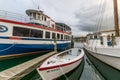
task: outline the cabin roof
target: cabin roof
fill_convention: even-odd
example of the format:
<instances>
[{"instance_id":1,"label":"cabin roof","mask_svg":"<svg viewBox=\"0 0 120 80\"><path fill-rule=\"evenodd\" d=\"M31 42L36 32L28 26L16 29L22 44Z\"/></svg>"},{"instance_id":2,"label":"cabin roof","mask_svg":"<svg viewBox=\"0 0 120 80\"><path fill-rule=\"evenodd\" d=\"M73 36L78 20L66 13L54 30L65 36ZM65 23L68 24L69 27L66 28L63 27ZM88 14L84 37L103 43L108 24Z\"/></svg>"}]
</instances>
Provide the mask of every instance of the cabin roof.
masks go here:
<instances>
[{"instance_id":1,"label":"cabin roof","mask_svg":"<svg viewBox=\"0 0 120 80\"><path fill-rule=\"evenodd\" d=\"M41 14L49 18L51 18L42 12L44 11L39 10L29 9L27 11L26 9L26 14L29 15L32 13Z\"/></svg>"},{"instance_id":2,"label":"cabin roof","mask_svg":"<svg viewBox=\"0 0 120 80\"><path fill-rule=\"evenodd\" d=\"M56 22L55 24L58 25L62 26L60 27L65 27L69 29L70 30L72 29L67 25L63 23Z\"/></svg>"}]
</instances>

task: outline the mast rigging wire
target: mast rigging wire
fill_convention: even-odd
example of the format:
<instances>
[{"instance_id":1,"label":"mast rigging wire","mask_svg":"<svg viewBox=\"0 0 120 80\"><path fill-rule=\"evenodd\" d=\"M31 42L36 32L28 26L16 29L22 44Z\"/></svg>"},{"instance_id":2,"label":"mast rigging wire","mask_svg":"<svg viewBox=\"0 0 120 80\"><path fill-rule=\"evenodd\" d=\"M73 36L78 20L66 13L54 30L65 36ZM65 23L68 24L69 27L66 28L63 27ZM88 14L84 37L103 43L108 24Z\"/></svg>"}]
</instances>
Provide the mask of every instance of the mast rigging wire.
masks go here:
<instances>
[{"instance_id":1,"label":"mast rigging wire","mask_svg":"<svg viewBox=\"0 0 120 80\"><path fill-rule=\"evenodd\" d=\"M95 31L94 33L98 34L100 31L102 27L102 22L105 11L106 5L106 1L104 0L100 0L100 4L99 2L100 6L98 7L98 11L96 15L97 15L96 19L97 23L95 25L96 29L96 33ZM94 45L96 44L93 44L94 43L94 39L92 42L92 45L92 46L96 47ZM97 40L95 43L97 44ZM97 36L97 35L96 34L96 36Z\"/></svg>"},{"instance_id":2,"label":"mast rigging wire","mask_svg":"<svg viewBox=\"0 0 120 80\"><path fill-rule=\"evenodd\" d=\"M38 0L33 1L35 0L31 0L33 4L35 9L37 8L39 10L40 7L39 4Z\"/></svg>"}]
</instances>

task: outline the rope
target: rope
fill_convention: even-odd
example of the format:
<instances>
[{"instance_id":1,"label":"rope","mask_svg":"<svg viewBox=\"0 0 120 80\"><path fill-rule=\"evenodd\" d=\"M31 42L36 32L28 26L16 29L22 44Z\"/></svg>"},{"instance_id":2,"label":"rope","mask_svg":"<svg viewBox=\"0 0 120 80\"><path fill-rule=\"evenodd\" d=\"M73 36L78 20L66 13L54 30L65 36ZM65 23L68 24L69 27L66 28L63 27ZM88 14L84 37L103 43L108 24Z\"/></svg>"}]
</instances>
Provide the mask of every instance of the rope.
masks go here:
<instances>
[{"instance_id":1,"label":"rope","mask_svg":"<svg viewBox=\"0 0 120 80\"><path fill-rule=\"evenodd\" d=\"M102 26L102 22L105 11L106 4L105 0L104 1L104 2L102 6L101 12L102 12L100 19L99 26L101 27L98 27L98 31L99 33Z\"/></svg>"},{"instance_id":2,"label":"rope","mask_svg":"<svg viewBox=\"0 0 120 80\"><path fill-rule=\"evenodd\" d=\"M17 43L13 43L12 45L2 50L0 50L0 52L6 51L7 50L15 46L16 44Z\"/></svg>"},{"instance_id":3,"label":"rope","mask_svg":"<svg viewBox=\"0 0 120 80\"><path fill-rule=\"evenodd\" d=\"M98 15L98 22L95 25L97 27L96 32L100 32L102 26L102 20L103 20L104 12L105 12L106 2L104 0L103 1L102 0L100 0L100 3L101 5L99 7L97 14ZM92 41L92 46L95 46L93 44L94 43L94 40ZM101 15L99 16L99 13L101 13ZM97 44L97 41L95 42L95 44ZM96 18L96 21L97 21L97 18ZM103 4L102 4L103 3ZM102 12L102 13L101 12ZM98 34L98 33L97 33Z\"/></svg>"},{"instance_id":4,"label":"rope","mask_svg":"<svg viewBox=\"0 0 120 80\"><path fill-rule=\"evenodd\" d=\"M96 25L94 26L98 28L95 30L98 30L99 19L100 18L96 17L96 22L98 18L98 23L94 24ZM101 7L101 4L98 8L98 10L96 14L97 15L99 15ZM98 0L100 1L99 4L103 3L102 2L102 0ZM92 40L92 45L90 46L93 46L94 40Z\"/></svg>"},{"instance_id":5,"label":"rope","mask_svg":"<svg viewBox=\"0 0 120 80\"><path fill-rule=\"evenodd\" d=\"M59 64L60 71L61 70L63 75L65 76L66 80L69 80L65 74L63 70L60 66Z\"/></svg>"}]
</instances>

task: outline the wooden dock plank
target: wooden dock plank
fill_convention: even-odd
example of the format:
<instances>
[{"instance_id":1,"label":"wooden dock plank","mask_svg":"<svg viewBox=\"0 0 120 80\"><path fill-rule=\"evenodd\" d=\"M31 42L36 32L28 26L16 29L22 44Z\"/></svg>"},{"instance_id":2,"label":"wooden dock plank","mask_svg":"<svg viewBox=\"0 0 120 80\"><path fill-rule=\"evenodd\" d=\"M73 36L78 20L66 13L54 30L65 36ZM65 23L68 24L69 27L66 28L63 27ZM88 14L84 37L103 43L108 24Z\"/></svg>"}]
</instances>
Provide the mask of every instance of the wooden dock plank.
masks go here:
<instances>
[{"instance_id":1,"label":"wooden dock plank","mask_svg":"<svg viewBox=\"0 0 120 80\"><path fill-rule=\"evenodd\" d=\"M29 61L25 62L21 64L8 69L1 72L0 73L0 80L19 80L20 79L32 71L37 68L44 59L56 53L55 51L51 52L50 52L45 55L38 57Z\"/></svg>"}]
</instances>

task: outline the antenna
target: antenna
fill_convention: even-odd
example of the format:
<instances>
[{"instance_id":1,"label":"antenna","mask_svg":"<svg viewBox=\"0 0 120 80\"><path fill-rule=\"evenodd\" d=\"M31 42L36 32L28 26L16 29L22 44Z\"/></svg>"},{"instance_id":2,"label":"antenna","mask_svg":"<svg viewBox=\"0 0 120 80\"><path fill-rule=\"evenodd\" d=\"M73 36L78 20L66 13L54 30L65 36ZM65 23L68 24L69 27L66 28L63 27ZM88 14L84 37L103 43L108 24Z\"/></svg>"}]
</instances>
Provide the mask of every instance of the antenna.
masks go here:
<instances>
[{"instance_id":1,"label":"antenna","mask_svg":"<svg viewBox=\"0 0 120 80\"><path fill-rule=\"evenodd\" d=\"M40 7L37 0L36 1L32 0L31 0L35 8L38 8L36 9L40 10Z\"/></svg>"},{"instance_id":2,"label":"antenna","mask_svg":"<svg viewBox=\"0 0 120 80\"><path fill-rule=\"evenodd\" d=\"M39 9L39 4L38 6L38 11Z\"/></svg>"}]
</instances>

